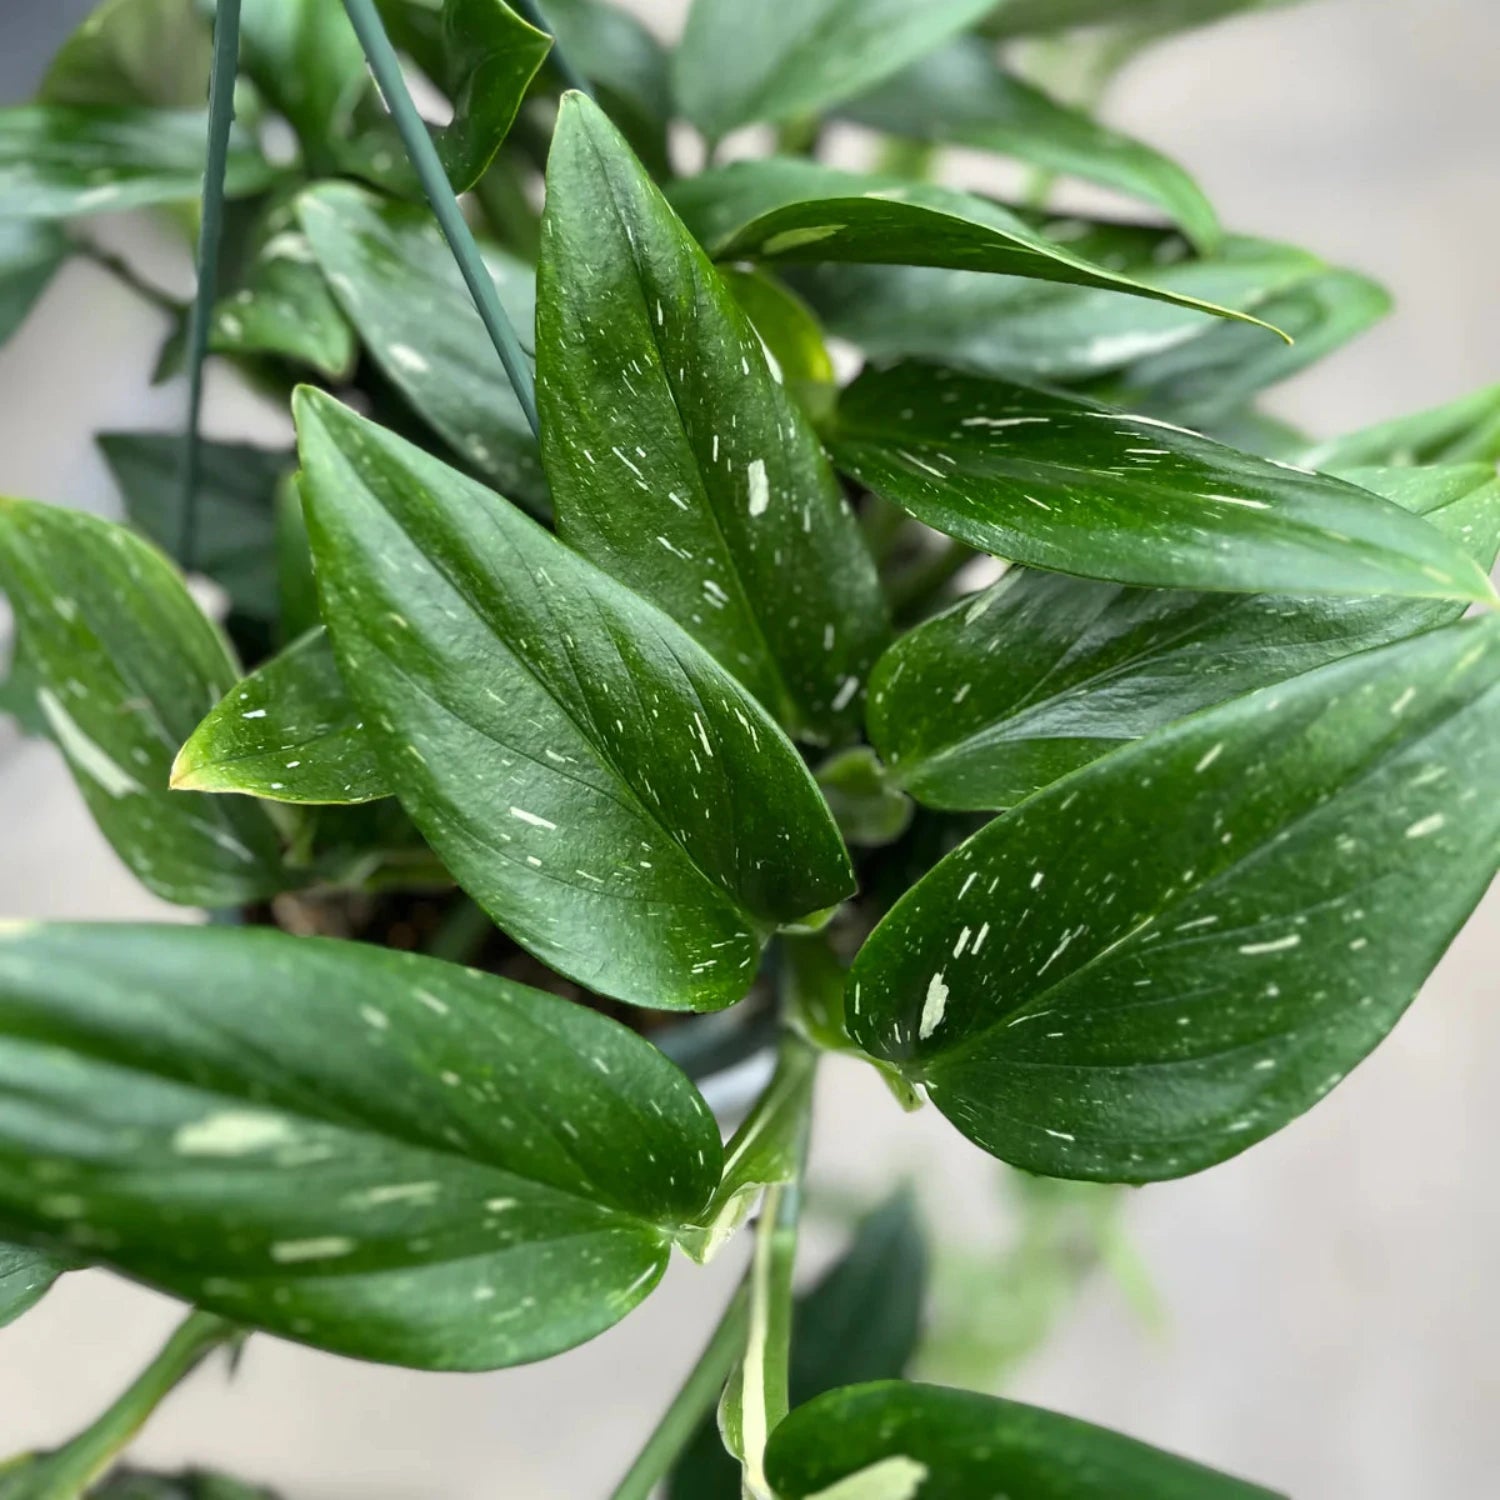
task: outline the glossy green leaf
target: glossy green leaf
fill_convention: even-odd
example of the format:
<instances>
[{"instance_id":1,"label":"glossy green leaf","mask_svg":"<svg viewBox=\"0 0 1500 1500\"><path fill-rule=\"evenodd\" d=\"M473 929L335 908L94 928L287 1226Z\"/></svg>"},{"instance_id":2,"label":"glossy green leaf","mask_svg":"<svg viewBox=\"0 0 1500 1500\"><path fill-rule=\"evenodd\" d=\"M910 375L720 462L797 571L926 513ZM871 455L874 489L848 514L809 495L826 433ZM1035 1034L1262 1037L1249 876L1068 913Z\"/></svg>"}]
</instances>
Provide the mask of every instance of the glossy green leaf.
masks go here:
<instances>
[{"instance_id":1,"label":"glossy green leaf","mask_svg":"<svg viewBox=\"0 0 1500 1500\"><path fill-rule=\"evenodd\" d=\"M593 103L571 95L564 105L552 146L538 283L538 391L544 454L562 538L615 577L666 610L794 732L816 739L847 739L858 720L859 690L886 633L877 576L847 503L806 417L775 380L749 321L608 121Z\"/></svg>"},{"instance_id":2,"label":"glossy green leaf","mask_svg":"<svg viewBox=\"0 0 1500 1500\"><path fill-rule=\"evenodd\" d=\"M485 170L511 126L529 86L550 50L551 38L531 26L501 0L444 0L442 17L445 49L444 87L453 104L453 121L436 135L440 156L456 191L471 188Z\"/></svg>"},{"instance_id":3,"label":"glossy green leaf","mask_svg":"<svg viewBox=\"0 0 1500 1500\"><path fill-rule=\"evenodd\" d=\"M914 266L820 267L799 273L798 285L832 333L858 345L872 358L925 357L981 374L1069 382L1114 375L1139 359L1184 345L1219 325L1219 320L1189 304L1196 301L1259 314L1270 295L1320 269L1316 258L1287 246L1231 236L1210 256L1195 259L1179 234L1075 219L1037 220L1037 230L1105 268L1191 300L1175 305L1103 287L1073 286L984 273Z\"/></svg>"},{"instance_id":4,"label":"glossy green leaf","mask_svg":"<svg viewBox=\"0 0 1500 1500\"><path fill-rule=\"evenodd\" d=\"M214 310L209 347L214 353L276 356L306 365L332 380L346 379L352 371L357 350L355 336L318 265L306 235L299 229L292 204L286 200L271 203L252 233L237 286L220 298Z\"/></svg>"},{"instance_id":5,"label":"glossy green leaf","mask_svg":"<svg viewBox=\"0 0 1500 1500\"><path fill-rule=\"evenodd\" d=\"M236 684L195 730L177 756L170 775L173 789L206 792L236 792L289 803L336 804L366 802L390 795L391 788L379 768L359 711L346 691L324 628L316 627Z\"/></svg>"},{"instance_id":6,"label":"glossy green leaf","mask_svg":"<svg viewBox=\"0 0 1500 1500\"><path fill-rule=\"evenodd\" d=\"M759 121L777 122L817 112L861 92L952 37L991 9L994 0L926 0L915 6L908 0L810 0L791 8L781 0L695 0L673 65L677 99L687 117L713 141L741 126Z\"/></svg>"},{"instance_id":7,"label":"glossy green leaf","mask_svg":"<svg viewBox=\"0 0 1500 1500\"><path fill-rule=\"evenodd\" d=\"M793 1313L789 1386L792 1403L796 1406L840 1385L900 1376L916 1350L927 1283L928 1259L919 1215L912 1194L901 1190L858 1222L847 1249L797 1301ZM672 1474L668 1491L670 1500L741 1500L741 1470L725 1451L716 1423L711 1417L699 1430Z\"/></svg>"},{"instance_id":8,"label":"glossy green leaf","mask_svg":"<svg viewBox=\"0 0 1500 1500\"><path fill-rule=\"evenodd\" d=\"M784 157L742 162L703 173L674 186L672 204L716 259L749 259L780 263L843 262L924 266L995 273L1125 291L1257 324L1257 319L1116 273L1075 252L1069 244L1049 239L1026 220L994 201L936 184L845 171L801 159ZM1256 336L1275 342L1274 334L1257 325Z\"/></svg>"},{"instance_id":9,"label":"glossy green leaf","mask_svg":"<svg viewBox=\"0 0 1500 1500\"><path fill-rule=\"evenodd\" d=\"M773 361L783 384L799 395L836 384L836 372L816 318L802 299L784 284L763 271L726 267L720 273L726 286L748 318Z\"/></svg>"},{"instance_id":10,"label":"glossy green leaf","mask_svg":"<svg viewBox=\"0 0 1500 1500\"><path fill-rule=\"evenodd\" d=\"M70 1262L65 1258L29 1247L0 1242L0 1329L14 1321L38 1302L45 1295L57 1278L70 1268Z\"/></svg>"},{"instance_id":11,"label":"glossy green leaf","mask_svg":"<svg viewBox=\"0 0 1500 1500\"><path fill-rule=\"evenodd\" d=\"M838 902L853 886L836 827L800 757L752 697L664 614L588 564L497 496L317 392L303 390L295 403L304 469L302 485L324 613L344 676L374 737L378 761L414 820L456 878L516 941L556 969L602 993L646 1005L707 1010L743 996L769 931Z\"/></svg>"},{"instance_id":12,"label":"glossy green leaf","mask_svg":"<svg viewBox=\"0 0 1500 1500\"><path fill-rule=\"evenodd\" d=\"M710 1112L687 1080L649 1044L600 1014L525 987L417 955L251 929L63 925L13 929L0 940L0 1223L65 1245L230 1319L354 1357L435 1369L483 1369L541 1358L594 1336L633 1308L660 1277L675 1229L701 1211L719 1174L719 1136Z\"/></svg>"},{"instance_id":13,"label":"glossy green leaf","mask_svg":"<svg viewBox=\"0 0 1500 1500\"><path fill-rule=\"evenodd\" d=\"M534 439L452 257L430 213L413 205L382 199L350 184L328 182L300 197L298 215L322 270L372 358L417 413L468 462L510 498L534 508L545 504L547 491ZM531 343L534 292L528 267L492 247L485 252L502 301L527 349Z\"/></svg>"},{"instance_id":14,"label":"glossy green leaf","mask_svg":"<svg viewBox=\"0 0 1500 1500\"><path fill-rule=\"evenodd\" d=\"M240 0L240 64L270 104L290 122L302 142L304 153L316 161L326 152L328 139L348 129L356 104L369 87L361 48L339 0Z\"/></svg>"},{"instance_id":15,"label":"glossy green leaf","mask_svg":"<svg viewBox=\"0 0 1500 1500\"><path fill-rule=\"evenodd\" d=\"M1382 598L1327 599L1142 590L1017 568L999 582L909 633L886 653L873 674L868 715L870 738L890 766L890 780L930 806L955 810L1002 809L1122 744L1189 714L1337 659L1456 620L1465 610L1462 601ZM1347 477L1419 514L1461 546L1488 572L1500 547L1500 483L1487 465L1411 470L1353 470Z\"/></svg>"},{"instance_id":16,"label":"glossy green leaf","mask_svg":"<svg viewBox=\"0 0 1500 1500\"><path fill-rule=\"evenodd\" d=\"M7 341L20 325L69 252L67 239L58 226L45 221L0 219L0 345Z\"/></svg>"},{"instance_id":17,"label":"glossy green leaf","mask_svg":"<svg viewBox=\"0 0 1500 1500\"><path fill-rule=\"evenodd\" d=\"M394 46L408 54L448 98L452 106L451 123L433 132L439 155L455 191L468 191L482 176L511 127L520 106L551 47L551 39L500 0L379 0L377 5Z\"/></svg>"},{"instance_id":18,"label":"glossy green leaf","mask_svg":"<svg viewBox=\"0 0 1500 1500\"><path fill-rule=\"evenodd\" d=\"M276 829L258 804L178 794L168 790L169 764L205 709L224 694L238 675L220 634L194 603L177 572L157 550L125 528L78 512L18 500L0 500L0 580L15 612L42 713L99 827L124 862L148 888L168 901L218 908L267 897L285 885Z\"/></svg>"},{"instance_id":19,"label":"glossy green leaf","mask_svg":"<svg viewBox=\"0 0 1500 1500\"><path fill-rule=\"evenodd\" d=\"M202 111L162 110L134 107L82 107L35 105L0 110L0 218L59 218L194 200L200 192L206 152L207 121ZM269 184L273 170L243 135L232 136L226 172L226 194L235 197L261 190Z\"/></svg>"},{"instance_id":20,"label":"glossy green leaf","mask_svg":"<svg viewBox=\"0 0 1500 1500\"><path fill-rule=\"evenodd\" d=\"M195 548L194 566L225 589L234 608L264 621L276 618L278 594L275 542L274 499L276 484L295 462L292 452L260 448L250 444L201 441L198 492L199 539ZM103 432L95 438L121 492L129 520L171 556L180 541L183 439L178 433Z\"/></svg>"},{"instance_id":21,"label":"glossy green leaf","mask_svg":"<svg viewBox=\"0 0 1500 1500\"><path fill-rule=\"evenodd\" d=\"M779 1500L991 1500L1008 1495L1016 1500L1278 1500L1274 1493L1089 1423L1020 1403L943 1387L889 1381L842 1388L796 1409L774 1433L767 1455L767 1470Z\"/></svg>"},{"instance_id":22,"label":"glossy green leaf","mask_svg":"<svg viewBox=\"0 0 1500 1500\"><path fill-rule=\"evenodd\" d=\"M1324 1097L1391 1029L1491 881L1500 839L1500 617L1489 616L1353 656L1182 720L1061 780L988 825L918 882L877 927L852 967L849 1031L866 1049L901 1068L973 1142L1023 1169L1057 1177L1136 1181L1177 1177L1216 1164L1271 1134Z\"/></svg>"},{"instance_id":23,"label":"glossy green leaf","mask_svg":"<svg viewBox=\"0 0 1500 1500\"><path fill-rule=\"evenodd\" d=\"M103 0L57 50L38 91L39 103L62 105L141 105L167 109L201 107L205 97L212 51L210 34L195 0Z\"/></svg>"},{"instance_id":24,"label":"glossy green leaf","mask_svg":"<svg viewBox=\"0 0 1500 1500\"><path fill-rule=\"evenodd\" d=\"M975 148L1012 156L1046 172L1078 177L1154 204L1179 223L1188 237L1200 246L1212 246L1221 235L1217 216L1201 190L1185 170L1151 147L1059 102L999 65L992 47L977 38L965 38L929 55L841 109L842 115L871 128L933 144Z\"/></svg>"},{"instance_id":25,"label":"glossy green leaf","mask_svg":"<svg viewBox=\"0 0 1500 1500\"><path fill-rule=\"evenodd\" d=\"M1332 468L1353 465L1411 465L1479 462L1493 464L1500 460L1500 385L1493 385L1443 405L1394 419L1318 444L1292 446L1277 455L1309 467Z\"/></svg>"},{"instance_id":26,"label":"glossy green leaf","mask_svg":"<svg viewBox=\"0 0 1500 1500\"><path fill-rule=\"evenodd\" d=\"M942 532L1001 557L1057 571L1141 585L1242 592L1375 593L1471 600L1494 598L1485 573L1456 544L1401 508L1338 480L1296 470L1244 454L1152 417L1126 414L1068 395L915 362L864 374L843 396L830 444L836 464L863 484Z\"/></svg>"},{"instance_id":27,"label":"glossy green leaf","mask_svg":"<svg viewBox=\"0 0 1500 1500\"><path fill-rule=\"evenodd\" d=\"M1321 360L1384 318L1393 304L1389 292L1366 276L1339 268L1319 269L1257 303L1255 315L1290 334L1292 344L1276 344L1243 327L1224 323L1203 329L1194 339L1162 352L1145 356L1117 375L1089 388L1091 394L1114 405L1128 406L1203 429L1229 420L1237 409L1261 392Z\"/></svg>"}]
</instances>

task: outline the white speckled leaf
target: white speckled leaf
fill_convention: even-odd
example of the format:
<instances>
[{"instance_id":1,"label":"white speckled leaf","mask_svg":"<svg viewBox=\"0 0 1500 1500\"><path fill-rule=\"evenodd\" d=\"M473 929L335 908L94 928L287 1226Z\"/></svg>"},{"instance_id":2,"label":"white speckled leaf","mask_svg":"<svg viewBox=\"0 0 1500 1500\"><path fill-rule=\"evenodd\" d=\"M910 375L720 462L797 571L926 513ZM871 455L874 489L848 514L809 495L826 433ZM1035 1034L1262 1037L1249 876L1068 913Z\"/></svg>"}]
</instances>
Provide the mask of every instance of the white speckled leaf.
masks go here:
<instances>
[{"instance_id":1,"label":"white speckled leaf","mask_svg":"<svg viewBox=\"0 0 1500 1500\"><path fill-rule=\"evenodd\" d=\"M855 1040L926 1087L933 1103L982 1148L1029 1171L1060 1177L1142 1181L1182 1176L1228 1158L1283 1126L1326 1094L1393 1026L1491 881L1500 844L1500 618L1492 615L1351 657L1183 720L1076 772L986 826L909 891L873 932L852 968L847 1021Z\"/></svg>"},{"instance_id":2,"label":"white speckled leaf","mask_svg":"<svg viewBox=\"0 0 1500 1500\"><path fill-rule=\"evenodd\" d=\"M1044 382L1075 383L1113 375L1147 357L1206 337L1221 321L1196 306L1149 299L1106 286L1081 286L1010 276L918 266L827 266L800 271L796 281L832 334L857 344L879 362L913 355L983 374ZM1186 240L1175 231L1054 216L1036 221L1038 232L1094 263L1201 303L1261 314L1274 294L1327 268L1316 257L1290 246L1236 236L1227 237L1210 256L1194 257ZM1282 344L1266 338L1255 343L1255 355Z\"/></svg>"},{"instance_id":3,"label":"white speckled leaf","mask_svg":"<svg viewBox=\"0 0 1500 1500\"><path fill-rule=\"evenodd\" d=\"M324 614L344 678L361 709L384 774L429 842L458 880L514 939L570 978L620 999L665 1008L714 1009L743 996L770 931L837 902L853 889L848 860L830 813L798 753L754 699L670 618L579 557L504 500L320 393L303 389L295 403L305 476L301 482Z\"/></svg>"},{"instance_id":4,"label":"white speckled leaf","mask_svg":"<svg viewBox=\"0 0 1500 1500\"><path fill-rule=\"evenodd\" d=\"M391 794L357 708L345 688L325 628L317 626L239 682L209 714L182 747L172 767L171 784L176 789L209 792L236 792L291 803L336 804L368 802Z\"/></svg>"},{"instance_id":5,"label":"white speckled leaf","mask_svg":"<svg viewBox=\"0 0 1500 1500\"><path fill-rule=\"evenodd\" d=\"M844 394L830 443L835 462L862 483L935 528L1003 558L1066 573L1140 585L1236 592L1379 594L1486 601L1496 598L1484 572L1457 544L1399 506L1338 480L1255 458L1154 418L1122 413L1082 398L915 362L866 373Z\"/></svg>"},{"instance_id":6,"label":"white speckled leaf","mask_svg":"<svg viewBox=\"0 0 1500 1500\"><path fill-rule=\"evenodd\" d=\"M201 111L102 106L27 105L0 110L0 218L58 218L195 200L201 189L207 138L206 115ZM269 186L273 170L242 132L232 136L225 177L225 195L236 198Z\"/></svg>"},{"instance_id":7,"label":"white speckled leaf","mask_svg":"<svg viewBox=\"0 0 1500 1500\"><path fill-rule=\"evenodd\" d=\"M1072 1500L1286 1500L1263 1488L1090 1423L1016 1402L939 1386L884 1381L834 1390L795 1409L774 1433L767 1452L767 1470L779 1500Z\"/></svg>"},{"instance_id":8,"label":"white speckled leaf","mask_svg":"<svg viewBox=\"0 0 1500 1500\"><path fill-rule=\"evenodd\" d=\"M538 298L538 375L544 456L563 540L676 618L794 732L819 740L849 738L857 724L863 681L885 638L884 608L874 565L809 421L773 377L753 327L608 120L590 101L570 96L562 111L550 158Z\"/></svg>"},{"instance_id":9,"label":"white speckled leaf","mask_svg":"<svg viewBox=\"0 0 1500 1500\"><path fill-rule=\"evenodd\" d=\"M904 787L926 805L954 811L1009 808L1049 782L1177 718L1331 661L1456 620L1465 611L1463 602L1379 597L1338 599L1144 590L1019 568L904 636L882 658L874 671L867 717L872 742L886 762L891 785ZM1416 469L1353 470L1346 477L1426 518L1488 571L1500 546L1500 482L1486 464Z\"/></svg>"},{"instance_id":10,"label":"white speckled leaf","mask_svg":"<svg viewBox=\"0 0 1500 1500\"><path fill-rule=\"evenodd\" d=\"M601 1015L529 988L414 955L252 929L103 926L16 927L0 935L0 1226L50 1240L237 1321L358 1358L436 1369L482 1369L534 1360L583 1342L617 1321L656 1284L676 1230L702 1210L719 1176L720 1140L710 1112L686 1078L647 1043Z\"/></svg>"},{"instance_id":11,"label":"white speckled leaf","mask_svg":"<svg viewBox=\"0 0 1500 1500\"><path fill-rule=\"evenodd\" d=\"M547 493L534 440L452 256L431 214L419 206L381 197L348 183L323 183L298 198L299 220L334 294L373 359L415 412L465 460L509 497L535 510L545 507ZM491 245L483 253L524 348L530 350L534 322L532 272L520 262Z\"/></svg>"},{"instance_id":12,"label":"white speckled leaf","mask_svg":"<svg viewBox=\"0 0 1500 1500\"><path fill-rule=\"evenodd\" d=\"M220 908L260 899L296 882L282 868L278 831L260 805L169 791L172 758L200 718L232 685L239 674L216 627L203 615L167 558L126 528L82 513L29 502L0 499L0 580L13 605L40 709L101 831L141 882L167 901Z\"/></svg>"},{"instance_id":13,"label":"white speckled leaf","mask_svg":"<svg viewBox=\"0 0 1500 1500\"><path fill-rule=\"evenodd\" d=\"M832 262L936 267L1003 274L1134 293L1257 325L1257 319L1130 276L1087 259L1066 242L1050 239L1026 220L994 201L940 185L846 171L798 158L768 158L713 169L674 185L671 202L716 260L751 259L791 263ZM1275 333L1259 326L1258 336L1276 344Z\"/></svg>"}]
</instances>

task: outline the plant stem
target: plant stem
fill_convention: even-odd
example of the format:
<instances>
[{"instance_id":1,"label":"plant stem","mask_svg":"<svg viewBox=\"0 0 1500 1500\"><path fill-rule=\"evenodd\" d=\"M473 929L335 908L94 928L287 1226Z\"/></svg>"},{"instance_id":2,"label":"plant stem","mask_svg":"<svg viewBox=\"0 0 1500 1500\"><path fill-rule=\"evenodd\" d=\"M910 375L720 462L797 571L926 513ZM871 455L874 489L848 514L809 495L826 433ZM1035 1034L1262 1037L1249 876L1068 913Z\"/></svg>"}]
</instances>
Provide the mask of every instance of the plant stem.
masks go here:
<instances>
[{"instance_id":1,"label":"plant stem","mask_svg":"<svg viewBox=\"0 0 1500 1500\"><path fill-rule=\"evenodd\" d=\"M38 1465L36 1486L27 1490L28 1500L76 1500L108 1469L162 1401L211 1351L234 1338L239 1332L236 1326L214 1315L194 1310L183 1320L153 1360L130 1385L94 1422Z\"/></svg>"},{"instance_id":2,"label":"plant stem","mask_svg":"<svg viewBox=\"0 0 1500 1500\"><path fill-rule=\"evenodd\" d=\"M744 1489L747 1500L772 1500L764 1469L764 1453L770 1435L789 1411L789 1379L793 1278L801 1197L800 1180L768 1187L763 1200L750 1273L749 1323L740 1383L740 1437L742 1453Z\"/></svg>"},{"instance_id":3,"label":"plant stem","mask_svg":"<svg viewBox=\"0 0 1500 1500\"><path fill-rule=\"evenodd\" d=\"M122 257L89 240L78 238L71 243L75 253L97 265L112 275L123 285L154 307L176 318L182 311L182 304L167 292L144 278Z\"/></svg>"},{"instance_id":4,"label":"plant stem","mask_svg":"<svg viewBox=\"0 0 1500 1500\"><path fill-rule=\"evenodd\" d=\"M184 455L178 557L185 571L191 569L196 542L196 494L198 486L200 454L199 433L203 387L203 373L216 290L217 270L223 217L224 189L229 138L234 116L234 92L238 55L240 0L219 0L214 17L212 64L209 91L208 146L202 194L202 209L197 256L197 289L190 311L188 341L189 400Z\"/></svg>"},{"instance_id":5,"label":"plant stem","mask_svg":"<svg viewBox=\"0 0 1500 1500\"><path fill-rule=\"evenodd\" d=\"M744 1351L747 1324L748 1290L743 1283L736 1291L709 1340L664 1415L614 1492L610 1500L646 1500L658 1483L666 1476L719 1396L735 1364Z\"/></svg>"},{"instance_id":6,"label":"plant stem","mask_svg":"<svg viewBox=\"0 0 1500 1500\"><path fill-rule=\"evenodd\" d=\"M345 8L410 159L522 409L534 434L539 430L533 373L450 185L436 149L406 87L398 59L372 0L344 0Z\"/></svg>"}]
</instances>

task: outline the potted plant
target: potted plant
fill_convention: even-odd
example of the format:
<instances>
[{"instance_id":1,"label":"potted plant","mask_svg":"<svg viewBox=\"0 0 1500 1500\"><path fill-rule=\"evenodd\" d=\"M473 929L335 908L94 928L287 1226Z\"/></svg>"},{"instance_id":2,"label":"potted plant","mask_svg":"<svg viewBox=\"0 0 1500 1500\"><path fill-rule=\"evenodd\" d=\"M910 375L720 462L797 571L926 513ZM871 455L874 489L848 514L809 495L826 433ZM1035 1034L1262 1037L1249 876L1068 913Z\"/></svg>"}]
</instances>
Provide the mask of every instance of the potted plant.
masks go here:
<instances>
[{"instance_id":1,"label":"potted plant","mask_svg":"<svg viewBox=\"0 0 1500 1500\"><path fill-rule=\"evenodd\" d=\"M1500 842L1500 634L1489 575L1500 538L1496 391L1319 444L1258 410L1258 393L1385 312L1380 288L1303 250L1229 233L1182 169L1089 113L1110 74L1156 36L1248 7L1244 0L933 0L929 2L697 0L673 53L605 0L107 0L57 54L33 104L0 113L0 333L9 333L64 258L89 254L173 314L157 374L187 373L186 431L100 435L127 507L121 524L29 499L0 500L0 578L18 629L4 703L63 754L102 833L150 891L212 915L202 926L15 924L0 933L0 1315L16 1317L68 1268L103 1265L181 1298L192 1311L143 1377L76 1439L0 1473L2 1496L253 1494L222 1475L148 1476L117 1467L129 1435L203 1355L257 1331L413 1369L480 1370L538 1360L598 1335L649 1295L675 1251L704 1263L741 1230L754 1239L748 1274L615 1495L803 1497L1231 1500L1268 1491L1061 1414L902 1378L920 1334L923 1239L909 1198L877 1209L827 1276L794 1302L798 1225L816 1064L830 1050L877 1068L902 1106L934 1108L977 1148L1048 1183L1153 1183L1210 1168L1279 1130L1328 1094L1392 1027L1490 883ZM181 309L91 236L97 214L161 211L197 245L197 296ZM295 448L208 442L197 425L209 357L288 407ZM933 168L951 145L1021 160L1034 172L1026 202L1005 204L941 184ZM1057 175L1136 199L1134 218L1059 216L1045 206ZM774 1060L752 1098L709 1108L706 1081L752 1055ZM865 130L870 169L833 167L821 155L831 122ZM452 113L430 126L408 89L417 74ZM187 577L210 580L223 608L204 610Z\"/></svg>"}]
</instances>

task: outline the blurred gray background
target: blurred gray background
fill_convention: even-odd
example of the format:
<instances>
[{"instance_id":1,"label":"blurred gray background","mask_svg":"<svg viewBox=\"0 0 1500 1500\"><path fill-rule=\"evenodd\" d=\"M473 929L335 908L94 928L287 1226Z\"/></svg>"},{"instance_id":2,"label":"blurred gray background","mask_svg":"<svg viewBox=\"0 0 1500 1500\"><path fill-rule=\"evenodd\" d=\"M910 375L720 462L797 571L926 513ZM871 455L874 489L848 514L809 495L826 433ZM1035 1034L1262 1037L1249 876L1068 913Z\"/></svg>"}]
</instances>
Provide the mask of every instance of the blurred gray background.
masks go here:
<instances>
[{"instance_id":1,"label":"blurred gray background","mask_svg":"<svg viewBox=\"0 0 1500 1500\"><path fill-rule=\"evenodd\" d=\"M1500 902L1495 891L1384 1049L1301 1122L1243 1157L1196 1179L1131 1194L1126 1222L1165 1307L1161 1327L1147 1327L1110 1279L1094 1278L1046 1348L1008 1385L1011 1393L1108 1424L1315 1500L1490 1500L1500 1473L1500 1197L1492 1144L1500 1128ZM1500 217L1493 104L1500 26L1495 0L1316 0L1302 7L1239 20L1160 48L1122 81L1110 115L1193 168L1233 228L1292 239L1377 276L1398 295L1394 319L1276 395L1276 407L1326 434L1453 396L1500 376ZM542 1366L485 1376L431 1376L360 1366L257 1337L232 1383L219 1368L204 1371L158 1414L134 1452L148 1463L210 1462L284 1489L290 1500L483 1500L604 1495L665 1403L742 1263L738 1246L707 1272L681 1264L643 1309L596 1343ZM95 427L171 425L180 420L181 388L145 389L162 320L92 268L72 266L0 357L0 485L8 491L109 511L115 502L87 436ZM172 1304L102 1275L78 1275L0 1339L0 1453L61 1439L112 1397L175 1320ZM916 1178L932 1219L983 1257L1005 1241L994 1168L930 1111L904 1118L871 1075L831 1062L820 1094L815 1180L871 1198L906 1173ZM35 917L172 915L136 889L95 834L53 750L0 737L0 799L5 837L0 913ZM0 98L24 95L54 40L87 8L80 0L0 0ZM279 416L226 386L212 386L208 427L218 434L275 435ZM180 255L137 225L129 243L166 280L185 283ZM638 9L670 31L681 0L639 0Z\"/></svg>"}]
</instances>

